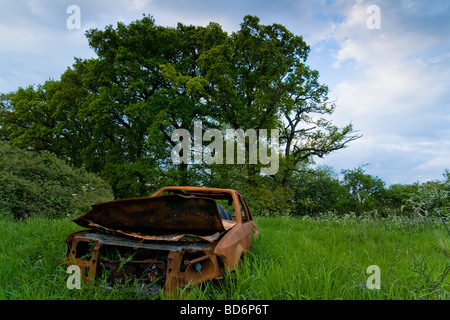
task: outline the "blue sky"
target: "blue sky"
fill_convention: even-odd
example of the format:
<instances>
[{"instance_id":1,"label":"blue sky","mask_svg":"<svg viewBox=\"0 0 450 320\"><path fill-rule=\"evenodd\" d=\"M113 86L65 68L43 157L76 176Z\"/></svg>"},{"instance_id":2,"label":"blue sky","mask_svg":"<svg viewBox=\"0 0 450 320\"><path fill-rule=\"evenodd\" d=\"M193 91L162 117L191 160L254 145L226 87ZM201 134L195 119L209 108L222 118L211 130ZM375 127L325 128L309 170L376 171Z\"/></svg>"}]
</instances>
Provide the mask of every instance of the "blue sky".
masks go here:
<instances>
[{"instance_id":1,"label":"blue sky","mask_svg":"<svg viewBox=\"0 0 450 320\"><path fill-rule=\"evenodd\" d=\"M443 179L442 174L450 165L450 1L424 0L280 0L276 1L232 0L226 1L122 0L1 0L0 5L0 92L14 91L19 87L43 83L50 78L57 79L74 61L74 57L87 58L95 56L83 34L90 28L103 28L118 21L127 23L141 18L144 13L152 15L158 25L175 26L178 21L185 24L206 25L211 21L218 22L228 33L238 30L243 17L248 14L259 16L263 24L281 23L296 35L302 35L311 48L308 64L320 72L320 80L330 88L329 99L335 101L337 108L331 119L340 126L351 122L363 137L342 150L316 162L334 167L337 172L367 164L366 171L381 178L389 184ZM80 7L81 29L67 29L67 9L71 4ZM380 29L371 29L366 26L373 13L366 9L375 4L380 10Z\"/></svg>"}]
</instances>

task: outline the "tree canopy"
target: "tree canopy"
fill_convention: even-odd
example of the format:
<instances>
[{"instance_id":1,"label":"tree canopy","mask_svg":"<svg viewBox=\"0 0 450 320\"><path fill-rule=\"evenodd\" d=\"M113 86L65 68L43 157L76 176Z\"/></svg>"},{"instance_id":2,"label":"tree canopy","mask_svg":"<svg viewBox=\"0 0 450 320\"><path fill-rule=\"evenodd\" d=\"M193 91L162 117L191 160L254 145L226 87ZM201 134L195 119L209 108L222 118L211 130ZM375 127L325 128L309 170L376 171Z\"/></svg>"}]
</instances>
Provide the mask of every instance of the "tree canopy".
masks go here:
<instances>
[{"instance_id":1,"label":"tree canopy","mask_svg":"<svg viewBox=\"0 0 450 320\"><path fill-rule=\"evenodd\" d=\"M228 35L219 24L211 22L208 26L188 26L180 23L175 27L158 26L150 15L127 25L118 22L116 27L108 26L103 30L93 29L86 33L90 46L98 57L90 59L77 59L61 76L60 80L51 80L35 87L18 88L15 92L1 94L0 99L0 139L21 148L50 151L71 164L98 174L110 183L116 198L147 195L163 185L184 184L239 188L276 205L276 199L282 194L288 195L295 174L304 164L343 148L358 137L350 124L342 128L335 126L328 117L333 113L336 106L328 101L328 87L319 82L319 73L306 64L310 49L301 36L295 35L280 24L262 25L256 16L245 16L239 30ZM194 132L194 122L200 120L204 129L279 130L280 168L277 173L269 176L260 174L261 163L228 165L208 164L174 164L169 156L176 143L171 139L172 131L182 128Z\"/></svg>"}]
</instances>

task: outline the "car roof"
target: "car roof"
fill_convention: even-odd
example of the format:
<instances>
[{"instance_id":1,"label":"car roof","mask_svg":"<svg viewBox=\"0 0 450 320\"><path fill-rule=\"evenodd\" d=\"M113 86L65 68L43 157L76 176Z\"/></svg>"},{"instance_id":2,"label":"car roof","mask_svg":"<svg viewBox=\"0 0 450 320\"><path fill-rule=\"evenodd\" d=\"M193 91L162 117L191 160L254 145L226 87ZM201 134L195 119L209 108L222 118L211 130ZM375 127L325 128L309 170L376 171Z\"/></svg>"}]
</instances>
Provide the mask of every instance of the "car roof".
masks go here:
<instances>
[{"instance_id":1,"label":"car roof","mask_svg":"<svg viewBox=\"0 0 450 320\"><path fill-rule=\"evenodd\" d=\"M161 190L177 190L190 191L209 192L219 192L234 193L238 193L236 190L232 189L212 188L205 187L191 186L168 186L160 189Z\"/></svg>"}]
</instances>

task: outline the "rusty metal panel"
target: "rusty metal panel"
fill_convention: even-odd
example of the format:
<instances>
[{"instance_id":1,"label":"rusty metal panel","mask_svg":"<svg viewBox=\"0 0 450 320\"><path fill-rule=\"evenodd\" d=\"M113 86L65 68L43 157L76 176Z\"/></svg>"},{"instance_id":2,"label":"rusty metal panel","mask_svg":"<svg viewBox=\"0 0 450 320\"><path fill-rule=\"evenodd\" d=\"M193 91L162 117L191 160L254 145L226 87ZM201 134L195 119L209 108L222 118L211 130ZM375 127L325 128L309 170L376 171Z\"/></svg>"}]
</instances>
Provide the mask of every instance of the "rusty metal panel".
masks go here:
<instances>
[{"instance_id":1,"label":"rusty metal panel","mask_svg":"<svg viewBox=\"0 0 450 320\"><path fill-rule=\"evenodd\" d=\"M93 283L97 276L110 276L112 283L120 282L126 278L140 279L141 291L151 294L162 288L166 294L176 294L178 286L191 286L215 278L220 278L227 267L232 272L239 262L241 255L250 250L252 236L258 236L258 231L243 197L235 190L197 187L167 187L161 189L150 197L124 199L93 205L90 212L74 220L79 225L91 229L73 233L66 238L68 249L66 263L80 265L85 283ZM219 206L215 200L228 200L228 205L234 204L234 216L231 220L221 219ZM244 205L242 213L239 203L240 198Z\"/></svg>"},{"instance_id":2,"label":"rusty metal panel","mask_svg":"<svg viewBox=\"0 0 450 320\"><path fill-rule=\"evenodd\" d=\"M171 244L172 243L156 242L157 241L149 243L137 241L135 240L104 234L86 232L86 233L75 235L72 239L81 239L91 241L102 244L135 248L152 249L163 250L178 251L182 249L191 250L198 250L203 251L208 249L212 246L208 243L204 242L193 242L193 241Z\"/></svg>"},{"instance_id":3,"label":"rusty metal panel","mask_svg":"<svg viewBox=\"0 0 450 320\"><path fill-rule=\"evenodd\" d=\"M99 204L93 205L91 211L73 221L79 225L85 227L103 229L102 231L115 230L145 234L149 235L156 234L179 233L185 234L189 233L201 235L209 235L218 232L220 233L225 231L216 202L212 199L196 197L187 197L176 194L153 197L136 198L117 200Z\"/></svg>"},{"instance_id":4,"label":"rusty metal panel","mask_svg":"<svg viewBox=\"0 0 450 320\"><path fill-rule=\"evenodd\" d=\"M108 234L123 236L139 240L152 241L169 241L173 242L180 241L197 241L204 240L210 242L214 242L219 238L222 233L217 232L213 234L209 235L203 235L203 236L192 234L173 234L153 235L149 235L133 232L128 232L120 230L116 230L108 229L90 222L88 225L89 228L93 230L100 230L104 231Z\"/></svg>"}]
</instances>

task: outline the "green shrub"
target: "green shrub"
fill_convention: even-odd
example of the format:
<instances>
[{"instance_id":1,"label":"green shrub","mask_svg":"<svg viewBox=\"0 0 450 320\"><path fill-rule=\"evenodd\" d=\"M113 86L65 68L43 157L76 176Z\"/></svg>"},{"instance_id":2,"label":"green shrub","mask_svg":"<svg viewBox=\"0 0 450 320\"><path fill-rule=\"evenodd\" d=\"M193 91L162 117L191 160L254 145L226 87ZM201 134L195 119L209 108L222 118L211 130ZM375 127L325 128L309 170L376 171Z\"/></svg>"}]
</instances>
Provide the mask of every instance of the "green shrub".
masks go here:
<instances>
[{"instance_id":1,"label":"green shrub","mask_svg":"<svg viewBox=\"0 0 450 320\"><path fill-rule=\"evenodd\" d=\"M323 166L313 170L309 170L298 176L295 191L294 201L296 206L296 215L306 216L304 215L314 216L324 212L333 211L340 213L344 213L349 211L347 207L345 207L349 194L347 188L341 184L337 175L331 167Z\"/></svg>"},{"instance_id":2,"label":"green shrub","mask_svg":"<svg viewBox=\"0 0 450 320\"><path fill-rule=\"evenodd\" d=\"M439 181L429 181L420 185L415 193L406 201L406 205L411 206L414 216L417 218L439 216L446 216L450 211L450 184L447 182L444 183Z\"/></svg>"},{"instance_id":3,"label":"green shrub","mask_svg":"<svg viewBox=\"0 0 450 320\"><path fill-rule=\"evenodd\" d=\"M292 210L292 201L290 200L293 196L292 190L281 187L283 186L271 187L263 184L259 184L255 186L247 185L238 191L242 192L251 211L254 216L281 216L290 215Z\"/></svg>"},{"instance_id":4,"label":"green shrub","mask_svg":"<svg viewBox=\"0 0 450 320\"><path fill-rule=\"evenodd\" d=\"M26 151L0 143L0 213L13 215L17 219L21 219L36 215L52 218L82 214L88 211L92 204L114 199L110 186L98 177L87 172L82 168L73 168L49 152Z\"/></svg>"}]
</instances>

